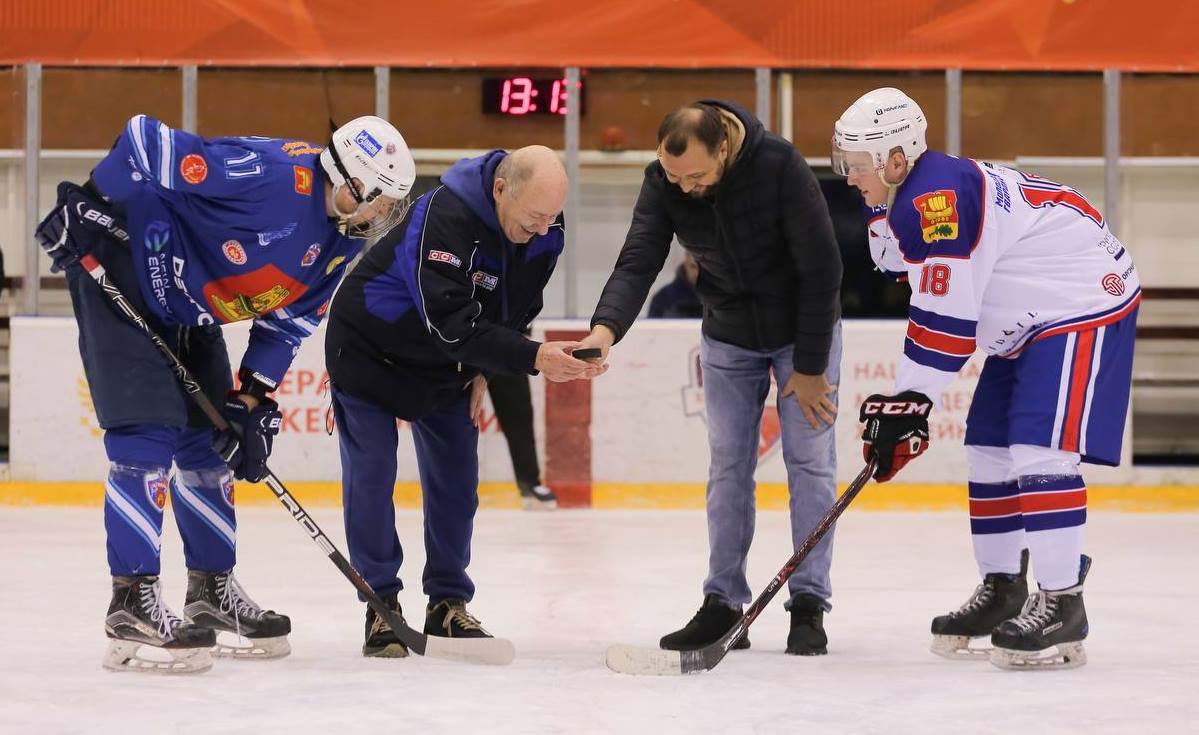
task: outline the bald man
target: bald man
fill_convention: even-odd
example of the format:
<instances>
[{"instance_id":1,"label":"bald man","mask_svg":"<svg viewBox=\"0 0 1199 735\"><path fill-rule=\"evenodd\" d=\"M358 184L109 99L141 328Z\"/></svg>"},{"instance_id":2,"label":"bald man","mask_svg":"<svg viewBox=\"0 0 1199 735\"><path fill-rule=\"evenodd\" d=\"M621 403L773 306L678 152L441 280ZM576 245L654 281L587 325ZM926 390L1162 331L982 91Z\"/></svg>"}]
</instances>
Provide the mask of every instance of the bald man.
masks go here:
<instances>
[{"instance_id":1,"label":"bald man","mask_svg":"<svg viewBox=\"0 0 1199 735\"><path fill-rule=\"evenodd\" d=\"M562 211L568 180L556 153L542 146L531 146L508 153L499 150L454 164L441 178L441 184L418 200L405 220L374 246L346 279L332 305L326 341L326 353L341 454L345 529L352 563L391 608L402 614L398 599L403 552L395 528L392 496L397 470L397 418L411 423L423 493L426 562L421 581L428 600L424 629L427 634L452 637L490 636L466 609L476 590L467 572L478 486L477 440L480 408L489 374L538 374L557 382L594 377L604 368L570 356L578 342L536 342L521 334L542 308L542 292L564 247ZM408 654L384 620L367 608L364 656L400 657Z\"/></svg>"}]
</instances>

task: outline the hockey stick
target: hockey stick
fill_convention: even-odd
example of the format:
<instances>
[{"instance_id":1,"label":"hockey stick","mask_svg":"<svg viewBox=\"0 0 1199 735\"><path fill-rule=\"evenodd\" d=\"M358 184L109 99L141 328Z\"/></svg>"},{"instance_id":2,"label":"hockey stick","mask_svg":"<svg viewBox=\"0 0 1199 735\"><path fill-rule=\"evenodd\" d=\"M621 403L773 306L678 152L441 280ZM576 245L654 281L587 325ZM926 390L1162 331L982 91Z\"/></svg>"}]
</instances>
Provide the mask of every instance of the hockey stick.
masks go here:
<instances>
[{"instance_id":1,"label":"hockey stick","mask_svg":"<svg viewBox=\"0 0 1199 735\"><path fill-rule=\"evenodd\" d=\"M606 654L606 665L612 670L619 673L639 675L674 675L700 673L716 667L783 586L799 565L821 540L869 480L875 469L875 462L872 458L762 592L752 603L736 624L717 641L697 650L687 651L674 651L619 645L609 647Z\"/></svg>"},{"instance_id":2,"label":"hockey stick","mask_svg":"<svg viewBox=\"0 0 1199 735\"><path fill-rule=\"evenodd\" d=\"M389 609L361 575L331 542L315 521L268 467L264 481L294 519L366 600L369 606L384 619L407 648L418 655L461 662L500 665L510 664L516 655L510 640L499 638L452 638L426 635L409 627L401 616ZM167 361L186 391L219 431L229 430L229 423L203 392L199 384L170 348L142 317L107 275L105 269L94 256L88 254L81 257L81 264L121 313L150 339Z\"/></svg>"}]
</instances>

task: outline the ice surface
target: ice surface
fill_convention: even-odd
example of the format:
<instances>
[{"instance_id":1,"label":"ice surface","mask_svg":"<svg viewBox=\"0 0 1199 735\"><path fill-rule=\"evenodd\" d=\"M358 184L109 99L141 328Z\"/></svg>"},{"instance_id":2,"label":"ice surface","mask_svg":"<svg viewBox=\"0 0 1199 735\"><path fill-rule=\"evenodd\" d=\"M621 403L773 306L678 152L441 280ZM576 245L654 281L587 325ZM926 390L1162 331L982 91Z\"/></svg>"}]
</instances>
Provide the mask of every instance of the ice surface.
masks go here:
<instances>
[{"instance_id":1,"label":"ice surface","mask_svg":"<svg viewBox=\"0 0 1199 735\"><path fill-rule=\"evenodd\" d=\"M713 672L682 678L637 678L608 672L602 661L609 643L654 645L658 637L685 622L699 605L706 560L706 524L701 511L562 511L546 514L485 510L477 519L472 575L479 589L471 608L492 632L514 639L518 661L509 667L476 667L423 659L370 660L360 657L363 611L350 586L280 507L256 507L240 510L239 578L257 601L291 615L293 655L273 662L219 661L206 675L175 677L105 672L100 666L108 583L100 509L0 508L0 633L6 664L0 676L0 733L439 733L542 733L805 732L834 733L1197 732L1199 717L1199 635L1195 623L1199 600L1194 569L1199 543L1198 516L1092 513L1086 550L1096 559L1087 587L1089 665L1074 671L1007 673L982 662L947 662L927 652L929 619L964 602L976 582L965 516L957 513L907 514L848 512L839 526L834 564L834 611L827 616L831 655L805 659L783 655L787 620L778 598L751 629L752 650L732 653ZM789 554L785 514L761 513L750 563L750 587L760 590ZM408 550L408 589L400 596L411 620L422 621L420 515L405 511L397 521ZM181 610L185 577L178 535L169 517L164 545L164 583L170 604ZM326 507L313 513L344 551L339 512Z\"/></svg>"}]
</instances>

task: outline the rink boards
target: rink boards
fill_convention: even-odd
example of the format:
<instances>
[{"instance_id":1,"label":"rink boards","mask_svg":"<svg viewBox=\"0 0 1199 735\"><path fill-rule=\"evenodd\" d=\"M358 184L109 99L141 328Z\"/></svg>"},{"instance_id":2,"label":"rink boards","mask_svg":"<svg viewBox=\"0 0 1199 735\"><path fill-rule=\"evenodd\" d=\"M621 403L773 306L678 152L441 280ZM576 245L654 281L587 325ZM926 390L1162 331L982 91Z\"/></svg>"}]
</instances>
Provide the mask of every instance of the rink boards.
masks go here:
<instances>
[{"instance_id":1,"label":"rink boards","mask_svg":"<svg viewBox=\"0 0 1199 735\"><path fill-rule=\"evenodd\" d=\"M568 505L600 507L701 507L708 462L702 376L698 363L699 325L695 320L640 321L611 353L609 372L597 381L554 384L532 379L536 427L545 477ZM77 331L73 318L13 318L12 323L12 407L9 482L0 489L0 503L98 504L97 481L108 470L76 345ZM336 439L325 431L329 396L323 372L323 326L300 350L277 395L285 419L270 464L277 474L309 502L338 502L340 470ZM965 454L961 444L966 416L983 357L977 353L946 391L931 421L932 446L927 455L904 470L904 486L877 486L863 497L863 505L890 509L964 506ZM901 321L847 321L839 385L841 409L836 428L840 483L857 473L861 455L855 406L869 393L890 391L906 324ZM1193 487L1132 488L1135 476L1127 457L1120 468L1087 467L1093 502L1132 509L1157 510L1199 506ZM488 405L480 441L481 492L484 504L502 506L516 504L505 441ZM763 413L759 445L759 503L764 507L784 507L786 491L773 384ZM398 497L402 504L419 504L415 455L406 426L400 430ZM535 326L536 339L561 339L584 333L587 325L582 321L545 320ZM232 357L243 352L249 328L243 323L225 328ZM248 490L241 500L267 499L266 491ZM1126 427L1125 454L1131 445Z\"/></svg>"}]
</instances>

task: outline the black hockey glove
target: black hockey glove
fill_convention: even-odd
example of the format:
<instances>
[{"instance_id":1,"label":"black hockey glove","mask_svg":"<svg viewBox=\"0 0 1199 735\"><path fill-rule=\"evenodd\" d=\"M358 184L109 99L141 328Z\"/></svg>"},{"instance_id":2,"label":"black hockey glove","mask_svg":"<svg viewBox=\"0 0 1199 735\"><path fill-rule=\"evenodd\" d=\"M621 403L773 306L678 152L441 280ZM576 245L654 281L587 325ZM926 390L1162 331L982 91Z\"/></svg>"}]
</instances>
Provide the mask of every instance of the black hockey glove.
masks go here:
<instances>
[{"instance_id":1,"label":"black hockey glove","mask_svg":"<svg viewBox=\"0 0 1199 735\"><path fill-rule=\"evenodd\" d=\"M96 238L112 237L128 243L129 238L123 222L114 212L112 206L78 185L63 181L58 186L58 198L55 206L35 229L36 239L53 261L51 270L56 273L76 263L92 249L92 244Z\"/></svg>"},{"instance_id":2,"label":"black hockey glove","mask_svg":"<svg viewBox=\"0 0 1199 735\"><path fill-rule=\"evenodd\" d=\"M229 429L215 432L212 442L213 449L228 465L237 479L253 482L260 482L267 472L266 463L273 445L273 439L280 429L282 416L275 401L265 398L252 410L238 397L238 393L230 391L221 412L230 425Z\"/></svg>"},{"instance_id":3,"label":"black hockey glove","mask_svg":"<svg viewBox=\"0 0 1199 735\"><path fill-rule=\"evenodd\" d=\"M927 450L929 443L928 417L932 408L931 400L922 393L908 390L895 396L871 395L862 403L859 420L865 423L863 434L863 457L868 461L872 458L876 460L875 481L886 482L908 463Z\"/></svg>"}]
</instances>

